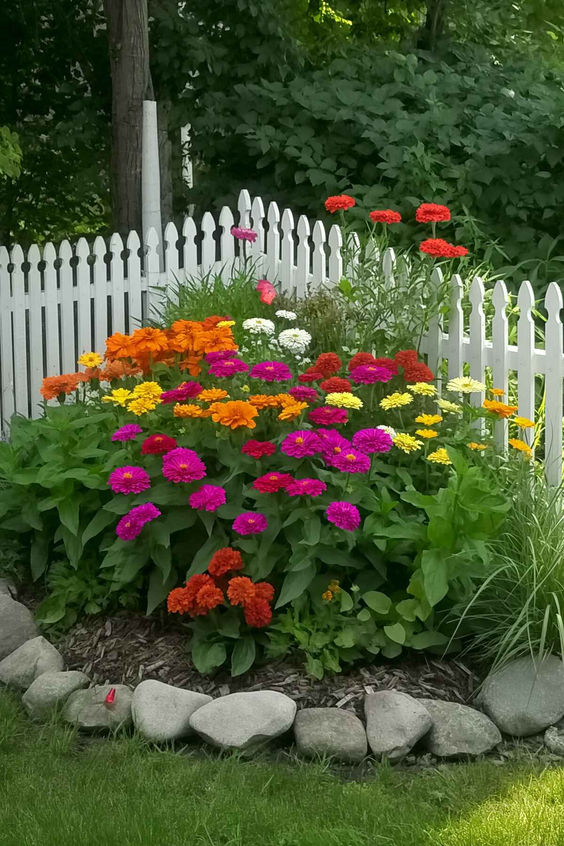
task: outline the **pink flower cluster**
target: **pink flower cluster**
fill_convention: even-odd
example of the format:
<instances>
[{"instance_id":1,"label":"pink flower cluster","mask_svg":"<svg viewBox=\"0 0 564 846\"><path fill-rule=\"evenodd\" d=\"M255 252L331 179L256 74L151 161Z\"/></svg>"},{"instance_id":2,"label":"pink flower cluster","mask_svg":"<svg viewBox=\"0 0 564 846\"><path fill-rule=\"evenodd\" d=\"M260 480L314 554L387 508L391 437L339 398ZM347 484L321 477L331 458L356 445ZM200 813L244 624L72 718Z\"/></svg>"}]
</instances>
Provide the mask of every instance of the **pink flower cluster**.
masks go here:
<instances>
[{"instance_id":1,"label":"pink flower cluster","mask_svg":"<svg viewBox=\"0 0 564 846\"><path fill-rule=\"evenodd\" d=\"M236 239L246 241L253 243L257 240L258 233L251 229L240 227L232 226L230 232Z\"/></svg>"},{"instance_id":2,"label":"pink flower cluster","mask_svg":"<svg viewBox=\"0 0 564 846\"><path fill-rule=\"evenodd\" d=\"M163 476L171 481L175 483L190 483L204 478L207 474L205 465L198 456L196 452L190 449L179 447L172 450L163 456Z\"/></svg>"},{"instance_id":3,"label":"pink flower cluster","mask_svg":"<svg viewBox=\"0 0 564 846\"><path fill-rule=\"evenodd\" d=\"M126 515L121 518L116 527L116 533L121 540L128 541L137 538L145 524L157 518L161 513L157 507L151 503L144 503L131 509Z\"/></svg>"},{"instance_id":4,"label":"pink flower cluster","mask_svg":"<svg viewBox=\"0 0 564 846\"><path fill-rule=\"evenodd\" d=\"M112 442L123 442L135 439L137 435L141 434L143 430L138 424L126 424L114 432L111 438Z\"/></svg>"},{"instance_id":5,"label":"pink flower cluster","mask_svg":"<svg viewBox=\"0 0 564 846\"><path fill-rule=\"evenodd\" d=\"M367 364L359 366L353 369L350 374L353 381L358 384L373 384L377 382L387 382L391 380L394 374L387 368L376 365Z\"/></svg>"},{"instance_id":6,"label":"pink flower cluster","mask_svg":"<svg viewBox=\"0 0 564 846\"><path fill-rule=\"evenodd\" d=\"M232 525L233 531L243 536L250 535L259 534L265 531L268 527L268 522L266 517L262 513L245 512L236 517Z\"/></svg>"},{"instance_id":7,"label":"pink flower cluster","mask_svg":"<svg viewBox=\"0 0 564 846\"><path fill-rule=\"evenodd\" d=\"M230 358L226 359L218 360L210 364L208 371L209 375L219 378L230 378L237 373L247 372L250 368L245 362L238 358Z\"/></svg>"},{"instance_id":8,"label":"pink flower cluster","mask_svg":"<svg viewBox=\"0 0 564 846\"><path fill-rule=\"evenodd\" d=\"M107 483L111 488L114 493L130 494L131 493L138 494L150 487L150 478L147 472L141 467L127 465L113 470L108 479Z\"/></svg>"},{"instance_id":9,"label":"pink flower cluster","mask_svg":"<svg viewBox=\"0 0 564 846\"><path fill-rule=\"evenodd\" d=\"M178 388L163 392L161 395L161 402L165 404L174 403L184 403L187 399L197 397L202 390L201 384L197 382L192 381L182 383Z\"/></svg>"},{"instance_id":10,"label":"pink flower cluster","mask_svg":"<svg viewBox=\"0 0 564 846\"><path fill-rule=\"evenodd\" d=\"M226 503L226 492L223 487L209 484L205 484L200 488L189 496L189 503L192 508L199 510L210 512L214 512L220 507Z\"/></svg>"},{"instance_id":11,"label":"pink flower cluster","mask_svg":"<svg viewBox=\"0 0 564 846\"><path fill-rule=\"evenodd\" d=\"M292 379L292 374L290 369L285 363L274 361L266 361L254 365L250 373L251 378L259 379L266 382L275 382L288 381Z\"/></svg>"}]
</instances>

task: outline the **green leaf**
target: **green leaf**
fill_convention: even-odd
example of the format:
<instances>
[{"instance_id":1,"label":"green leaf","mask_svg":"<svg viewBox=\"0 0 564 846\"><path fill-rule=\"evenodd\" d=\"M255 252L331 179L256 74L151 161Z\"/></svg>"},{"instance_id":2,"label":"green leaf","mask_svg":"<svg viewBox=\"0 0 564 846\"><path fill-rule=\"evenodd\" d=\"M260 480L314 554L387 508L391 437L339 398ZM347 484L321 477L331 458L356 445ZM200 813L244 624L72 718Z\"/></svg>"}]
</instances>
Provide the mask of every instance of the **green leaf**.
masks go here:
<instances>
[{"instance_id":1,"label":"green leaf","mask_svg":"<svg viewBox=\"0 0 564 846\"><path fill-rule=\"evenodd\" d=\"M448 639L444 634L433 631L425 631L414 635L411 637L409 645L415 649L426 649L432 647L445 645L448 641Z\"/></svg>"},{"instance_id":2,"label":"green leaf","mask_svg":"<svg viewBox=\"0 0 564 846\"><path fill-rule=\"evenodd\" d=\"M49 545L46 537L42 535L36 535L30 550L30 566L33 580L36 581L45 571L49 561L48 553Z\"/></svg>"},{"instance_id":3,"label":"green leaf","mask_svg":"<svg viewBox=\"0 0 564 846\"><path fill-rule=\"evenodd\" d=\"M371 620L372 618L370 612L367 608L364 608L359 611L357 615L357 619L361 622L367 622Z\"/></svg>"},{"instance_id":4,"label":"green leaf","mask_svg":"<svg viewBox=\"0 0 564 846\"><path fill-rule=\"evenodd\" d=\"M66 608L65 593L53 595L44 600L38 607L36 611L36 617L39 622L45 625L51 625L57 623L65 616Z\"/></svg>"},{"instance_id":5,"label":"green leaf","mask_svg":"<svg viewBox=\"0 0 564 846\"><path fill-rule=\"evenodd\" d=\"M445 553L441 550L432 549L423 551L421 559L421 568L423 576L423 585L426 597L431 606L436 605L448 593L448 571Z\"/></svg>"},{"instance_id":6,"label":"green leaf","mask_svg":"<svg viewBox=\"0 0 564 846\"><path fill-rule=\"evenodd\" d=\"M341 612L346 612L350 611L353 607L354 603L352 598L348 592L340 588L338 595L340 599L340 608Z\"/></svg>"},{"instance_id":7,"label":"green leaf","mask_svg":"<svg viewBox=\"0 0 564 846\"><path fill-rule=\"evenodd\" d=\"M324 668L322 662L318 659L308 654L306 658L305 667L308 674L320 680L323 679L324 673Z\"/></svg>"},{"instance_id":8,"label":"green leaf","mask_svg":"<svg viewBox=\"0 0 564 846\"><path fill-rule=\"evenodd\" d=\"M395 643L400 644L404 644L406 640L406 630L400 622L390 625L384 626L384 632L389 639Z\"/></svg>"},{"instance_id":9,"label":"green leaf","mask_svg":"<svg viewBox=\"0 0 564 846\"><path fill-rule=\"evenodd\" d=\"M362 595L362 598L366 605L374 611L380 614L387 614L391 607L392 603L391 599L384 594L378 591L370 591Z\"/></svg>"},{"instance_id":10,"label":"green leaf","mask_svg":"<svg viewBox=\"0 0 564 846\"><path fill-rule=\"evenodd\" d=\"M149 615L165 600L170 592L175 586L177 579L176 571L170 571L168 578L164 579L161 571L156 567L152 569L149 579L149 583L147 595L147 605L146 614Z\"/></svg>"},{"instance_id":11,"label":"green leaf","mask_svg":"<svg viewBox=\"0 0 564 846\"><path fill-rule=\"evenodd\" d=\"M78 531L79 521L79 507L80 499L79 495L75 494L74 495L59 502L58 505L58 511L61 522L68 530L72 534L76 535Z\"/></svg>"},{"instance_id":12,"label":"green leaf","mask_svg":"<svg viewBox=\"0 0 564 846\"><path fill-rule=\"evenodd\" d=\"M204 640L197 640L192 642L191 655L194 665L200 673L205 674L222 665L225 661L227 656L225 646L221 643L210 643Z\"/></svg>"},{"instance_id":13,"label":"green leaf","mask_svg":"<svg viewBox=\"0 0 564 846\"><path fill-rule=\"evenodd\" d=\"M95 537L103 531L108 526L116 521L113 513L100 509L90 521L83 532L82 540L84 546L91 539Z\"/></svg>"},{"instance_id":14,"label":"green leaf","mask_svg":"<svg viewBox=\"0 0 564 846\"><path fill-rule=\"evenodd\" d=\"M275 607L278 608L297 598L306 590L316 573L315 564L311 563L306 567L298 571L287 573L283 583L279 597Z\"/></svg>"},{"instance_id":15,"label":"green leaf","mask_svg":"<svg viewBox=\"0 0 564 846\"><path fill-rule=\"evenodd\" d=\"M248 671L254 662L256 654L256 647L254 639L251 635L237 641L233 649L231 661L231 676L238 676Z\"/></svg>"},{"instance_id":16,"label":"green leaf","mask_svg":"<svg viewBox=\"0 0 564 846\"><path fill-rule=\"evenodd\" d=\"M419 601L416 599L405 599L396 604L395 609L400 616L407 621L412 622L416 619L417 611L419 608Z\"/></svg>"},{"instance_id":17,"label":"green leaf","mask_svg":"<svg viewBox=\"0 0 564 846\"><path fill-rule=\"evenodd\" d=\"M349 627L344 629L334 638L334 642L336 646L344 648L350 648L354 646L356 642L355 634L354 629Z\"/></svg>"}]
</instances>

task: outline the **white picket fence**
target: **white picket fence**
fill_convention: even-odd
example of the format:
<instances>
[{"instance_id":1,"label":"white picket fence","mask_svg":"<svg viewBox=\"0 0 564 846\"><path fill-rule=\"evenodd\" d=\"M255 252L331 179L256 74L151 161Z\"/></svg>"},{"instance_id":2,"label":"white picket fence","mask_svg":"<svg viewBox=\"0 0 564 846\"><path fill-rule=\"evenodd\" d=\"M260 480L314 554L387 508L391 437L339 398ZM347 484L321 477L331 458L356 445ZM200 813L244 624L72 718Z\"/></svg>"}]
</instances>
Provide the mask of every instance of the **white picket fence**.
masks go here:
<instances>
[{"instance_id":1,"label":"white picket fence","mask_svg":"<svg viewBox=\"0 0 564 846\"><path fill-rule=\"evenodd\" d=\"M26 255L18 244L9 252L0 246L0 422L4 433L13 413L35 417L42 413L40 386L44 376L75 371L78 355L89 350L103 352L106 337L115 331L130 332L151 317L164 291L173 296L176 284L184 278L219 273L226 278L245 261L254 263L255 273L277 283L281 290L302 296L312 289L334 286L343 276L343 242L340 227L332 226L328 233L320 220L311 225L303 214L296 219L288 208L281 213L276 203L270 203L266 215L262 200L240 192L236 216L224 206L217 221L206 211L198 228L192 218L186 218L180 232L172 222L166 226L162 245L155 229L148 232L143 247L136 232L131 232L125 242L116 233L107 241L98 236L91 245L82 237L74 246L64 240L57 249L53 244L31 245ZM516 371L519 415L535 419L535 377L544 375L546 387L544 445L547 479L557 485L562 477L562 413L564 366L560 287L553 283L548 288L545 303L547 314L545 350L535 348L534 295L529 281L522 284L517 302L520 310L517 346L508 344L508 292L503 282L497 282L493 295L495 313L491 326L491 339L486 338L483 282L476 277L470 289L471 312L467 329L464 325L462 305L463 287L460 276L451 279L451 309L447 330L435 319L421 345L433 370L438 373L442 359L448 359L448 377L459 376L467 363L472 376L482 381L487 367L492 371L494 386L506 390L511 371ZM229 231L234 224L255 230L258 236L254 244L238 242ZM496 441L501 448L507 447L508 423L496 423ZM394 254L389 250L383 262L389 284L394 284ZM442 284L441 270L436 269L433 278L436 285ZM529 429L525 436L531 444L534 433ZM472 400L480 405L483 398L475 395Z\"/></svg>"}]
</instances>

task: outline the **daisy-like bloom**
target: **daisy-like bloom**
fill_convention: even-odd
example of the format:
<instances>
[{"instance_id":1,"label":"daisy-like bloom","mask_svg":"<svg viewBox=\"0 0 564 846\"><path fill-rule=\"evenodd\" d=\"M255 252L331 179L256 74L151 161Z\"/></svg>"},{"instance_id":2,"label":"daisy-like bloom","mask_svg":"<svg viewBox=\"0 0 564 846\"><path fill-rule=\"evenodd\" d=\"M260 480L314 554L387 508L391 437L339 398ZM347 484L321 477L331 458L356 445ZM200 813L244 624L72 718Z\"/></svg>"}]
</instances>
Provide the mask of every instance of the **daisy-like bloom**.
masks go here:
<instances>
[{"instance_id":1,"label":"daisy-like bloom","mask_svg":"<svg viewBox=\"0 0 564 846\"><path fill-rule=\"evenodd\" d=\"M162 455L177 447L177 441L172 437L162 434L154 434L145 439L141 448L141 453L144 455L154 454L155 455Z\"/></svg>"},{"instance_id":2,"label":"daisy-like bloom","mask_svg":"<svg viewBox=\"0 0 564 846\"><path fill-rule=\"evenodd\" d=\"M214 351L207 353L204 357L205 361L210 364L238 357L237 350L220 350L218 351Z\"/></svg>"},{"instance_id":3,"label":"daisy-like bloom","mask_svg":"<svg viewBox=\"0 0 564 846\"><path fill-rule=\"evenodd\" d=\"M425 439L430 439L438 437L439 433L435 430L431 429L417 429L415 434Z\"/></svg>"},{"instance_id":4,"label":"daisy-like bloom","mask_svg":"<svg viewBox=\"0 0 564 846\"><path fill-rule=\"evenodd\" d=\"M196 397L201 393L202 387L200 383L194 381L182 383L178 388L163 392L160 396L161 402L165 404L174 403L183 403L188 399Z\"/></svg>"},{"instance_id":5,"label":"daisy-like bloom","mask_svg":"<svg viewBox=\"0 0 564 846\"><path fill-rule=\"evenodd\" d=\"M407 389L413 393L420 395L429 396L434 396L437 392L437 388L433 385L427 382L415 382L417 383L407 385Z\"/></svg>"},{"instance_id":6,"label":"daisy-like bloom","mask_svg":"<svg viewBox=\"0 0 564 846\"><path fill-rule=\"evenodd\" d=\"M526 442L521 439L516 438L512 438L508 440L509 445L514 449L522 452L526 456L524 457L530 458L532 454L532 450L530 446Z\"/></svg>"},{"instance_id":7,"label":"daisy-like bloom","mask_svg":"<svg viewBox=\"0 0 564 846\"><path fill-rule=\"evenodd\" d=\"M150 487L150 478L146 471L140 467L127 465L113 470L108 479L107 483L111 488L114 493L118 493L127 494L131 493L138 494Z\"/></svg>"},{"instance_id":8,"label":"daisy-like bloom","mask_svg":"<svg viewBox=\"0 0 564 846\"><path fill-rule=\"evenodd\" d=\"M403 452L408 453L414 452L418 450L423 446L423 442L406 433L397 433L393 438L393 442L395 446L403 451Z\"/></svg>"},{"instance_id":9,"label":"daisy-like bloom","mask_svg":"<svg viewBox=\"0 0 564 846\"><path fill-rule=\"evenodd\" d=\"M303 478L301 479L295 479L288 483L285 489L287 494L291 496L311 496L315 497L324 493L328 486L320 480L311 478Z\"/></svg>"},{"instance_id":10,"label":"daisy-like bloom","mask_svg":"<svg viewBox=\"0 0 564 846\"><path fill-rule=\"evenodd\" d=\"M352 384L348 379L336 376L332 376L325 380L320 384L320 388L327 393L344 392L350 393L352 389Z\"/></svg>"},{"instance_id":11,"label":"daisy-like bloom","mask_svg":"<svg viewBox=\"0 0 564 846\"><path fill-rule=\"evenodd\" d=\"M328 521L340 528L347 531L354 531L360 524L360 514L357 507L345 501L335 501L330 503L325 512Z\"/></svg>"},{"instance_id":12,"label":"daisy-like bloom","mask_svg":"<svg viewBox=\"0 0 564 846\"><path fill-rule=\"evenodd\" d=\"M215 512L218 508L226 503L226 493L224 488L219 486L209 484L205 484L200 488L189 496L189 504L193 509L209 512Z\"/></svg>"},{"instance_id":13,"label":"daisy-like bloom","mask_svg":"<svg viewBox=\"0 0 564 846\"><path fill-rule=\"evenodd\" d=\"M273 321L264 318L256 317L243 320L242 327L243 329L254 335L264 334L270 336L274 334L275 328Z\"/></svg>"},{"instance_id":14,"label":"daisy-like bloom","mask_svg":"<svg viewBox=\"0 0 564 846\"><path fill-rule=\"evenodd\" d=\"M243 570L243 562L241 552L230 547L226 547L217 551L212 557L208 566L208 573L216 578L221 577L229 572Z\"/></svg>"},{"instance_id":15,"label":"daisy-like bloom","mask_svg":"<svg viewBox=\"0 0 564 846\"><path fill-rule=\"evenodd\" d=\"M253 230L248 228L232 226L230 232L236 239L245 241L249 241L250 243L254 243L258 237L258 233Z\"/></svg>"},{"instance_id":16,"label":"daisy-like bloom","mask_svg":"<svg viewBox=\"0 0 564 846\"><path fill-rule=\"evenodd\" d=\"M514 412L518 410L518 406L509 405L499 401L486 399L483 403L484 408L497 416L498 418L503 419L510 417Z\"/></svg>"},{"instance_id":17,"label":"daisy-like bloom","mask_svg":"<svg viewBox=\"0 0 564 846\"><path fill-rule=\"evenodd\" d=\"M462 413L462 405L455 403L440 398L436 401L438 406L443 412L448 413Z\"/></svg>"},{"instance_id":18,"label":"daisy-like bloom","mask_svg":"<svg viewBox=\"0 0 564 846\"><path fill-rule=\"evenodd\" d=\"M231 378L238 373L249 372L249 367L243 360L236 358L231 358L212 363L208 369L208 375L219 378Z\"/></svg>"},{"instance_id":19,"label":"daisy-like bloom","mask_svg":"<svg viewBox=\"0 0 564 846\"><path fill-rule=\"evenodd\" d=\"M206 476L206 467L197 454L197 453L190 449L178 447L163 455L163 466L162 471L164 477L175 483L189 483L200 480Z\"/></svg>"},{"instance_id":20,"label":"daisy-like bloom","mask_svg":"<svg viewBox=\"0 0 564 846\"><path fill-rule=\"evenodd\" d=\"M484 391L486 388L485 384L470 377L461 377L457 377L450 380L447 384L447 391L458 392L467 394L471 393Z\"/></svg>"},{"instance_id":21,"label":"daisy-like bloom","mask_svg":"<svg viewBox=\"0 0 564 846\"><path fill-rule=\"evenodd\" d=\"M425 426L433 426L438 423L439 423L443 420L442 415L422 414L415 417L415 422L422 424Z\"/></svg>"},{"instance_id":22,"label":"daisy-like bloom","mask_svg":"<svg viewBox=\"0 0 564 846\"><path fill-rule=\"evenodd\" d=\"M452 463L445 448L439 448L427 456L427 461L434 463L438 463L444 465L451 465Z\"/></svg>"},{"instance_id":23,"label":"daisy-like bloom","mask_svg":"<svg viewBox=\"0 0 564 846\"><path fill-rule=\"evenodd\" d=\"M133 397L139 398L148 399L156 403L160 400L163 390L159 384L153 381L145 381L135 386L132 392Z\"/></svg>"},{"instance_id":24,"label":"daisy-like bloom","mask_svg":"<svg viewBox=\"0 0 564 846\"><path fill-rule=\"evenodd\" d=\"M109 394L102 396L102 402L111 403L125 408L126 403L132 398L132 392L129 390L120 388L114 390Z\"/></svg>"},{"instance_id":25,"label":"daisy-like bloom","mask_svg":"<svg viewBox=\"0 0 564 846\"><path fill-rule=\"evenodd\" d=\"M288 381L292 379L292 374L289 368L285 363L276 361L266 361L254 365L250 373L250 377L264 381L269 383L274 382Z\"/></svg>"},{"instance_id":26,"label":"daisy-like bloom","mask_svg":"<svg viewBox=\"0 0 564 846\"><path fill-rule=\"evenodd\" d=\"M348 421L348 414L347 410L328 406L322 406L309 412L308 417L310 421L317 425L326 426L330 426L345 423Z\"/></svg>"},{"instance_id":27,"label":"daisy-like bloom","mask_svg":"<svg viewBox=\"0 0 564 846\"><path fill-rule=\"evenodd\" d=\"M286 403L278 415L278 419L282 421L293 421L298 417L309 407L307 403L303 402L296 402L292 403Z\"/></svg>"},{"instance_id":28,"label":"daisy-like bloom","mask_svg":"<svg viewBox=\"0 0 564 846\"><path fill-rule=\"evenodd\" d=\"M334 392L328 394L325 399L326 404L340 408L359 409L363 407L363 403L361 399L349 392Z\"/></svg>"},{"instance_id":29,"label":"daisy-like bloom","mask_svg":"<svg viewBox=\"0 0 564 846\"><path fill-rule=\"evenodd\" d=\"M327 352L319 355L312 369L314 371L321 372L324 377L326 378L335 374L341 369L342 365L341 360L337 354L333 352Z\"/></svg>"},{"instance_id":30,"label":"daisy-like bloom","mask_svg":"<svg viewBox=\"0 0 564 846\"><path fill-rule=\"evenodd\" d=\"M87 368L97 368L102 364L103 360L101 356L97 353L93 352L89 352L81 355L78 360L78 364Z\"/></svg>"},{"instance_id":31,"label":"daisy-like bloom","mask_svg":"<svg viewBox=\"0 0 564 846\"><path fill-rule=\"evenodd\" d=\"M350 371L351 377L356 384L373 384L379 382L387 382L391 380L394 374L388 369L375 364L364 364L356 367Z\"/></svg>"},{"instance_id":32,"label":"daisy-like bloom","mask_svg":"<svg viewBox=\"0 0 564 846\"><path fill-rule=\"evenodd\" d=\"M246 512L237 516L233 522L232 527L233 531L243 536L250 535L259 534L265 531L268 527L267 517L260 513Z\"/></svg>"},{"instance_id":33,"label":"daisy-like bloom","mask_svg":"<svg viewBox=\"0 0 564 846\"><path fill-rule=\"evenodd\" d=\"M352 446L351 442L344 437L335 429L327 429L323 428L317 430L316 433L321 445L321 450L322 455L330 457L339 453L343 450Z\"/></svg>"},{"instance_id":34,"label":"daisy-like bloom","mask_svg":"<svg viewBox=\"0 0 564 846\"><path fill-rule=\"evenodd\" d=\"M208 389L202 390L198 396L198 400L205 402L216 402L229 397L228 392L222 389L216 388Z\"/></svg>"},{"instance_id":35,"label":"daisy-like bloom","mask_svg":"<svg viewBox=\"0 0 564 846\"><path fill-rule=\"evenodd\" d=\"M203 417L203 410L200 406L193 404L178 404L174 406L173 413L174 417L181 418L199 418Z\"/></svg>"},{"instance_id":36,"label":"daisy-like bloom","mask_svg":"<svg viewBox=\"0 0 564 846\"><path fill-rule=\"evenodd\" d=\"M520 416L515 416L511 422L516 424L520 428L525 429L529 428L533 428L535 425L534 421L524 417Z\"/></svg>"},{"instance_id":37,"label":"daisy-like bloom","mask_svg":"<svg viewBox=\"0 0 564 846\"><path fill-rule=\"evenodd\" d=\"M229 401L222 403L214 403L210 406L211 416L213 421L233 430L239 428L246 427L251 429L257 427L254 418L258 416L258 410L255 406L248 402L240 401Z\"/></svg>"},{"instance_id":38,"label":"daisy-like bloom","mask_svg":"<svg viewBox=\"0 0 564 846\"><path fill-rule=\"evenodd\" d=\"M282 330L278 336L278 342L281 347L295 353L304 353L311 341L311 335L305 330L297 328Z\"/></svg>"},{"instance_id":39,"label":"daisy-like bloom","mask_svg":"<svg viewBox=\"0 0 564 846\"><path fill-rule=\"evenodd\" d=\"M137 397L128 402L128 410L135 414L136 416L140 416L155 409L158 403L147 397Z\"/></svg>"},{"instance_id":40,"label":"daisy-like bloom","mask_svg":"<svg viewBox=\"0 0 564 846\"><path fill-rule=\"evenodd\" d=\"M157 518L161 513L159 509L152 503L145 503L131 509L128 513L121 518L116 527L116 533L121 540L134 540L140 533L145 524Z\"/></svg>"},{"instance_id":41,"label":"daisy-like bloom","mask_svg":"<svg viewBox=\"0 0 564 846\"><path fill-rule=\"evenodd\" d=\"M368 456L354 448L349 448L336 455L331 459L331 465L342 472L364 474L370 472L370 459Z\"/></svg>"},{"instance_id":42,"label":"daisy-like bloom","mask_svg":"<svg viewBox=\"0 0 564 846\"><path fill-rule=\"evenodd\" d=\"M279 408L280 402L277 395L261 394L254 394L249 396L248 401L258 409L273 408Z\"/></svg>"},{"instance_id":43,"label":"daisy-like bloom","mask_svg":"<svg viewBox=\"0 0 564 846\"><path fill-rule=\"evenodd\" d=\"M318 394L315 389L300 385L292 388L287 392L296 400L302 402L309 402L314 401L318 399Z\"/></svg>"},{"instance_id":44,"label":"daisy-like bloom","mask_svg":"<svg viewBox=\"0 0 564 846\"><path fill-rule=\"evenodd\" d=\"M242 446L241 451L242 453L258 460L263 457L273 455L276 451L276 447L274 443L267 441L249 440Z\"/></svg>"},{"instance_id":45,"label":"daisy-like bloom","mask_svg":"<svg viewBox=\"0 0 564 846\"><path fill-rule=\"evenodd\" d=\"M468 444L467 442L467 447L474 451L482 451L487 449L487 445L482 443L474 442L469 442Z\"/></svg>"},{"instance_id":46,"label":"daisy-like bloom","mask_svg":"<svg viewBox=\"0 0 564 846\"><path fill-rule=\"evenodd\" d=\"M504 396L505 392L504 389L496 388L492 388L488 390L492 395L496 397L500 397Z\"/></svg>"},{"instance_id":47,"label":"daisy-like bloom","mask_svg":"<svg viewBox=\"0 0 564 846\"><path fill-rule=\"evenodd\" d=\"M253 488L261 493L274 493L286 488L288 484L292 481L292 476L287 473L270 472L254 480L253 484Z\"/></svg>"},{"instance_id":48,"label":"daisy-like bloom","mask_svg":"<svg viewBox=\"0 0 564 846\"><path fill-rule=\"evenodd\" d=\"M291 311L285 310L278 310L275 312L275 316L284 319L292 321L297 319L297 314Z\"/></svg>"},{"instance_id":49,"label":"daisy-like bloom","mask_svg":"<svg viewBox=\"0 0 564 846\"><path fill-rule=\"evenodd\" d=\"M133 440L144 430L137 424L126 424L114 432L111 438L112 442L123 442Z\"/></svg>"},{"instance_id":50,"label":"daisy-like bloom","mask_svg":"<svg viewBox=\"0 0 564 846\"><path fill-rule=\"evenodd\" d=\"M282 453L297 458L312 456L321 451L321 443L319 438L316 433L310 430L298 430L287 435L282 442L280 448Z\"/></svg>"},{"instance_id":51,"label":"daisy-like bloom","mask_svg":"<svg viewBox=\"0 0 564 846\"><path fill-rule=\"evenodd\" d=\"M382 453L389 452L393 445L393 441L391 436L380 428L370 428L357 431L353 436L352 441L354 447L365 454Z\"/></svg>"},{"instance_id":52,"label":"daisy-like bloom","mask_svg":"<svg viewBox=\"0 0 564 846\"><path fill-rule=\"evenodd\" d=\"M409 393L394 392L381 400L379 404L381 408L387 411L393 409L405 406L409 404L413 401L413 396Z\"/></svg>"}]
</instances>

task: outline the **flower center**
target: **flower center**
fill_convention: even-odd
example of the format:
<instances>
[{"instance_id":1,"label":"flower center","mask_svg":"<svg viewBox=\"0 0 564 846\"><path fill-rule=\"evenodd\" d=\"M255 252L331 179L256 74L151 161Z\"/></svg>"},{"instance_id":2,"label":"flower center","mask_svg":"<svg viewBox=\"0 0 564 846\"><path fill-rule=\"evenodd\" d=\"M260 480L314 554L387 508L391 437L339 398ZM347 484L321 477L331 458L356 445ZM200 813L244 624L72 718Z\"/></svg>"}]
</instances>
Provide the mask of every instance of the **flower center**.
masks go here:
<instances>
[{"instance_id":1,"label":"flower center","mask_svg":"<svg viewBox=\"0 0 564 846\"><path fill-rule=\"evenodd\" d=\"M343 450L339 447L334 447L334 450L333 450L335 454L340 454L342 451Z\"/></svg>"},{"instance_id":2,"label":"flower center","mask_svg":"<svg viewBox=\"0 0 564 846\"><path fill-rule=\"evenodd\" d=\"M161 443L163 439L162 437L158 436L155 437L155 442L157 443Z\"/></svg>"},{"instance_id":3,"label":"flower center","mask_svg":"<svg viewBox=\"0 0 564 846\"><path fill-rule=\"evenodd\" d=\"M249 524L254 524L255 522L256 521L252 518L251 518L248 520Z\"/></svg>"},{"instance_id":4,"label":"flower center","mask_svg":"<svg viewBox=\"0 0 564 846\"><path fill-rule=\"evenodd\" d=\"M132 477L132 473L130 472L126 472L123 474L123 478L126 479L131 479Z\"/></svg>"},{"instance_id":5,"label":"flower center","mask_svg":"<svg viewBox=\"0 0 564 846\"><path fill-rule=\"evenodd\" d=\"M302 437L297 437L296 439L296 443L298 444L302 444L304 440Z\"/></svg>"},{"instance_id":6,"label":"flower center","mask_svg":"<svg viewBox=\"0 0 564 846\"><path fill-rule=\"evenodd\" d=\"M127 521L125 524L125 525L127 528L131 527L131 521Z\"/></svg>"},{"instance_id":7,"label":"flower center","mask_svg":"<svg viewBox=\"0 0 564 846\"><path fill-rule=\"evenodd\" d=\"M187 469L187 464L183 463L182 463L179 465L180 469L184 470Z\"/></svg>"},{"instance_id":8,"label":"flower center","mask_svg":"<svg viewBox=\"0 0 564 846\"><path fill-rule=\"evenodd\" d=\"M355 455L353 454L347 454L346 457L347 460L350 461L355 461Z\"/></svg>"}]
</instances>

